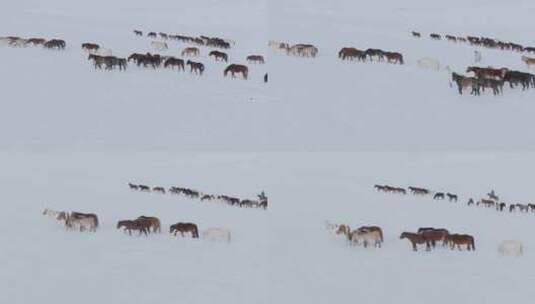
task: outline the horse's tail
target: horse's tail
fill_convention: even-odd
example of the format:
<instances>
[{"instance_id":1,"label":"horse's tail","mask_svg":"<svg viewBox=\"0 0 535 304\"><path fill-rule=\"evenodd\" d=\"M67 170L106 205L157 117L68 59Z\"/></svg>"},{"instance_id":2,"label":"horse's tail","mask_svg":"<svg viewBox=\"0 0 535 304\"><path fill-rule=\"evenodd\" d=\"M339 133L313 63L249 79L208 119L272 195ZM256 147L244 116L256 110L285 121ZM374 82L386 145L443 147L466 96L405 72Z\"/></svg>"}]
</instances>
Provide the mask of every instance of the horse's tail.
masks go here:
<instances>
[{"instance_id":1,"label":"horse's tail","mask_svg":"<svg viewBox=\"0 0 535 304\"><path fill-rule=\"evenodd\" d=\"M472 250L476 251L475 250L475 241L473 237L471 237L471 242Z\"/></svg>"},{"instance_id":2,"label":"horse's tail","mask_svg":"<svg viewBox=\"0 0 535 304\"><path fill-rule=\"evenodd\" d=\"M404 61L403 56L400 56L400 64L404 64Z\"/></svg>"}]
</instances>

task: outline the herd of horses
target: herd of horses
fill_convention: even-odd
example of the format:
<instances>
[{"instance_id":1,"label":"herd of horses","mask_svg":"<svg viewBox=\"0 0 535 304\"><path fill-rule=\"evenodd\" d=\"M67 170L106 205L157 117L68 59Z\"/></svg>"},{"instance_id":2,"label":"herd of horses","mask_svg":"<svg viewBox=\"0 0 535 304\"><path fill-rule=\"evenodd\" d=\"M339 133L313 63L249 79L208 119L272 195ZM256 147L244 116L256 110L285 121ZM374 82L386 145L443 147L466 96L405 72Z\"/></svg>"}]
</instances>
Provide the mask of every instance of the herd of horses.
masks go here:
<instances>
[{"instance_id":1,"label":"herd of horses","mask_svg":"<svg viewBox=\"0 0 535 304\"><path fill-rule=\"evenodd\" d=\"M142 192L164 194L168 193L174 195L183 195L191 199L197 199L202 202L206 201L211 202L221 202L231 206L246 208L261 208L266 210L268 206L268 199L263 191L257 195L258 200L248 199L241 199L236 197L225 195L215 195L202 192L189 188L174 186L167 189L164 187L159 186L151 187L147 185L128 183L128 186L131 191L137 191Z\"/></svg>"},{"instance_id":2,"label":"herd of horses","mask_svg":"<svg viewBox=\"0 0 535 304\"><path fill-rule=\"evenodd\" d=\"M426 227L424 228L419 228L416 233L408 232L404 232L400 235L400 239L407 239L411 244L413 250L417 251L418 245L425 245L427 251L436 248L437 242L442 242L442 246L449 246L452 250L456 247L461 250L461 246L465 246L468 251L475 250L475 242L473 236L465 234L450 234L447 229ZM376 226L362 226L353 230L346 224L334 224L326 221L326 229L330 232L336 235L344 235L351 246L360 245L366 248L370 246L380 248L384 240L382 227Z\"/></svg>"},{"instance_id":3,"label":"herd of horses","mask_svg":"<svg viewBox=\"0 0 535 304\"><path fill-rule=\"evenodd\" d=\"M130 61L139 67L151 67L155 69L160 67L169 68L177 68L178 71L185 71L185 66L189 66L190 73L202 75L205 70L205 66L203 63L179 58L172 56L164 56L159 54L143 53L145 54L134 53L126 58L116 57L111 54L111 50L103 48L98 43L88 42L84 42L81 46L83 50L89 52L88 61L92 62L95 69L106 70L110 71L115 70L125 71ZM235 42L216 37L209 37L205 36L195 37L151 32L146 35L152 38L159 37L166 40L169 39L197 45L185 47L180 53L182 57L199 57L201 52L199 48L201 46L224 49L229 49ZM66 48L66 41L59 39L30 38L28 39L12 36L0 37L0 42L5 41L9 46L16 47L25 47L29 45L38 46L42 46L49 49L57 49L62 50ZM223 76L234 78L239 74L244 79L248 79L249 71L249 67L245 65L232 63L226 66L223 72ZM215 61L229 62L229 57L227 53L217 50L213 50L208 53L208 57L213 57ZM264 56L256 54L246 56L245 60L251 64L264 64L265 60ZM150 46L160 49L168 49L166 42L153 41ZM141 31L135 30L136 35L144 35ZM263 78L267 82L267 72Z\"/></svg>"},{"instance_id":4,"label":"herd of horses","mask_svg":"<svg viewBox=\"0 0 535 304\"><path fill-rule=\"evenodd\" d=\"M398 52L393 52L381 50L382 49L369 48L365 50L361 50L353 47L343 47L338 53L338 57L342 60L346 60L353 61L355 60L365 62L368 58L371 62L375 57L379 62L384 61L395 64L397 63L402 64L404 63L402 54Z\"/></svg>"},{"instance_id":5,"label":"herd of horses","mask_svg":"<svg viewBox=\"0 0 535 304\"><path fill-rule=\"evenodd\" d=\"M500 200L500 198L492 190L483 197L476 201L471 197L467 202L466 206L477 206L494 209L500 212L508 211L512 213L517 211L521 213L535 213L535 204L529 203L525 204L517 203L512 203L508 204ZM443 200L447 198L450 202L458 202L458 196L459 195L447 192L437 192L421 187L414 187L412 186L408 187L408 192L405 188L386 185L374 185L375 189L380 192L400 194L406 195L409 192L414 195L426 196L427 195L431 196L435 200Z\"/></svg>"},{"instance_id":6,"label":"herd of horses","mask_svg":"<svg viewBox=\"0 0 535 304\"><path fill-rule=\"evenodd\" d=\"M153 39L159 38L163 40L173 40L178 41L184 43L194 44L194 45L211 47L225 49L230 49L232 45L236 45L234 41L217 37L210 37L202 35L196 37L184 35L164 33L165 32L157 32L152 31L148 32L146 36ZM137 36L144 36L143 31L139 30L133 30L134 34Z\"/></svg>"},{"instance_id":7,"label":"herd of horses","mask_svg":"<svg viewBox=\"0 0 535 304\"><path fill-rule=\"evenodd\" d=\"M61 39L56 39L34 38L23 38L16 36L8 36L6 37L0 37L0 42L6 42L9 46L14 47L40 46L46 49L53 49L62 50L66 48L66 42Z\"/></svg>"},{"instance_id":8,"label":"herd of horses","mask_svg":"<svg viewBox=\"0 0 535 304\"><path fill-rule=\"evenodd\" d=\"M487 89L492 90L493 94L496 95L502 94L504 85L508 83L511 89L518 87L521 87L523 91L535 87L535 75L530 73L513 70L506 68L481 67L471 66L466 69L467 74L471 72L475 75L474 77L462 75L452 71L451 79L457 86L459 94L463 94L463 89L469 89L471 95L479 95Z\"/></svg>"},{"instance_id":9,"label":"herd of horses","mask_svg":"<svg viewBox=\"0 0 535 304\"><path fill-rule=\"evenodd\" d=\"M125 70L129 62L133 63L138 67L151 68L156 69L161 67L175 69L179 71L185 71L185 67L188 66L190 73L202 75L205 70L205 65L200 62L189 60L185 61L184 59L173 56L165 56L158 54L144 53L133 53L126 58L120 58L109 55L105 56L92 53L99 50L100 46L95 43L85 43L81 45L83 49L89 52L88 60L93 61L95 69L99 69L114 70L116 66L121 70ZM240 74L243 79L248 79L249 69L246 65L238 64L230 64L222 71L225 78L229 74L233 78ZM208 57L214 57L215 61L221 61L228 62L229 54L216 50L210 51ZM198 57L201 51L196 47L185 47L180 54L184 57ZM264 64L265 62L263 55L250 55L245 59L250 63Z\"/></svg>"},{"instance_id":10,"label":"herd of horses","mask_svg":"<svg viewBox=\"0 0 535 304\"><path fill-rule=\"evenodd\" d=\"M535 53L535 47L525 46L517 43L509 42L505 42L497 39L481 36L462 36L448 35L450 34L443 35L435 33L432 33L428 36L433 40L441 40L443 39L450 42L459 43L467 43L473 46L476 46L494 49L520 52ZM421 33L419 32L412 31L412 36L417 38L421 38Z\"/></svg>"},{"instance_id":11,"label":"herd of horses","mask_svg":"<svg viewBox=\"0 0 535 304\"><path fill-rule=\"evenodd\" d=\"M60 211L52 210L47 208L43 211L43 215L51 218L64 226L66 230L70 231L87 232L96 232L99 227L99 223L98 216L93 213L87 213ZM159 218L151 216L142 216L132 220L120 220L117 222L116 229L121 230L131 236L133 232L139 236L143 235L147 236L152 233L161 233L161 222ZM196 224L188 222L179 222L169 226L169 233L175 236L178 234L183 237L199 238L199 229ZM231 234L229 230L225 228L208 228L202 231L202 235L204 239L219 240L230 242L231 238Z\"/></svg>"}]
</instances>

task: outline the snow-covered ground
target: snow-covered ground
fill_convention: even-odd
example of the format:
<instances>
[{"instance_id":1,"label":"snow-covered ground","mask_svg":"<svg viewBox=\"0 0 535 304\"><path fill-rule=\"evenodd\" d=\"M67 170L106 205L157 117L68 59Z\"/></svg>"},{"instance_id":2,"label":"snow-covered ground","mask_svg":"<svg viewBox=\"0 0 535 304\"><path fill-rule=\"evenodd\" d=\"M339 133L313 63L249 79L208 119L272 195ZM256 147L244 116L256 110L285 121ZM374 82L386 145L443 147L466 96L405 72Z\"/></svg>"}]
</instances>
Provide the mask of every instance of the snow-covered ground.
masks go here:
<instances>
[{"instance_id":1,"label":"snow-covered ground","mask_svg":"<svg viewBox=\"0 0 535 304\"><path fill-rule=\"evenodd\" d=\"M533 295L533 214L514 214L465 205L468 198L478 199L493 188L508 203L535 203L532 181L535 173L534 91L506 90L502 96L459 96L449 82L449 71L427 71L416 66L418 58L432 57L460 72L473 63L474 47L427 39L427 34L483 35L534 46L532 12L535 8L533 1L453 1L438 3L422 0L370 2L303 0L250 1L246 0L152 1L94 1L83 4L66 0L7 0L0 11L0 36L63 38L69 44L65 51L0 46L0 82L2 86L0 121L0 229L0 303L277 303L390 303L502 303L508 301L528 304ZM203 77L173 71L144 69L130 65L127 71L95 71L80 48L82 42L97 42L120 56L150 51L148 38L134 36L132 29L190 35L219 36L237 41L229 53L232 63L244 63L248 54L265 54L268 64L251 66L249 81L226 79L222 74L225 65L207 57L209 49L202 47L200 60L207 66ZM160 186L184 186L211 193L253 198L264 189L270 201L268 210L236 208L178 197L128 191L128 182ZM399 240L399 234L425 226L443 227L455 232L475 235L476 252L440 250L413 252L406 240ZM350 248L342 238L332 236L323 228L326 220L351 226L380 225L386 238L381 249ZM97 233L73 233L40 214L44 208L98 213L102 225ZM343 46L375 47L404 53L406 65L340 62L335 55ZM196 222L200 229L223 226L232 232L231 244L172 237L168 233L170 223ZM375 192L373 184L426 187L459 194L459 203ZM156 216L163 222L162 234L147 237L127 236L116 229L116 222L144 214ZM267 40L316 44L320 55L314 59L290 57L267 48ZM526 71L518 53L483 49L483 65L504 66ZM500 241L514 239L524 242L525 256L518 258L499 257L497 250ZM178 56L185 44L170 41L166 54ZM410 36L411 30L423 32L421 40ZM263 74L269 71L269 84L263 84Z\"/></svg>"}]
</instances>

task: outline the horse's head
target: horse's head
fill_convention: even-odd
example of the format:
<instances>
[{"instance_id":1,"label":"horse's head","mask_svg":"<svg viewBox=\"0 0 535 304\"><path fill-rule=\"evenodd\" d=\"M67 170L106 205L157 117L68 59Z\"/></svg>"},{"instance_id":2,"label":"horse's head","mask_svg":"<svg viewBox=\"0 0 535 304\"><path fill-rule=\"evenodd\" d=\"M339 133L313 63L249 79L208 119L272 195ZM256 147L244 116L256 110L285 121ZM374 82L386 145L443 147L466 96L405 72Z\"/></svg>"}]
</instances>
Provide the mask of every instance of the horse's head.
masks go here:
<instances>
[{"instance_id":1,"label":"horse's head","mask_svg":"<svg viewBox=\"0 0 535 304\"><path fill-rule=\"evenodd\" d=\"M404 232L400 235L400 239L402 239L406 237L407 237L407 233L405 232Z\"/></svg>"}]
</instances>

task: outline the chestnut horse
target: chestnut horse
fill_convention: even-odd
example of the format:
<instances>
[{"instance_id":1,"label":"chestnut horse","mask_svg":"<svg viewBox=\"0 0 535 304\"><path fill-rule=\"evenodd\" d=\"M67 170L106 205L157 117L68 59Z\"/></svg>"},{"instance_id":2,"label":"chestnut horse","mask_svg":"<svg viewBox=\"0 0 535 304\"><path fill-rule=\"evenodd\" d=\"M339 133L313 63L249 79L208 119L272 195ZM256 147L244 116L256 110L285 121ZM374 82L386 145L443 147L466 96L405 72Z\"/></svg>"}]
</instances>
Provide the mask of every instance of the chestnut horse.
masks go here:
<instances>
[{"instance_id":1,"label":"chestnut horse","mask_svg":"<svg viewBox=\"0 0 535 304\"><path fill-rule=\"evenodd\" d=\"M448 245L449 243L452 250L456 247L454 246L457 245L458 249L461 250L460 244L461 245L465 245L467 246L467 250L475 250L475 244L473 236L469 235L459 234L453 234L446 236L445 241Z\"/></svg>"},{"instance_id":2,"label":"chestnut horse","mask_svg":"<svg viewBox=\"0 0 535 304\"><path fill-rule=\"evenodd\" d=\"M436 245L436 241L441 241L443 242L443 246L446 244L445 239L449 234L449 231L446 229L441 229L429 228L425 227L427 228L419 228L417 232L425 238L431 241L431 244L434 249Z\"/></svg>"},{"instance_id":3,"label":"chestnut horse","mask_svg":"<svg viewBox=\"0 0 535 304\"><path fill-rule=\"evenodd\" d=\"M244 79L247 79L248 75L248 67L244 65L234 64L232 64L226 67L224 71L224 76L226 77L229 72L231 73L231 77L234 78L236 73L240 73L242 74Z\"/></svg>"}]
</instances>

